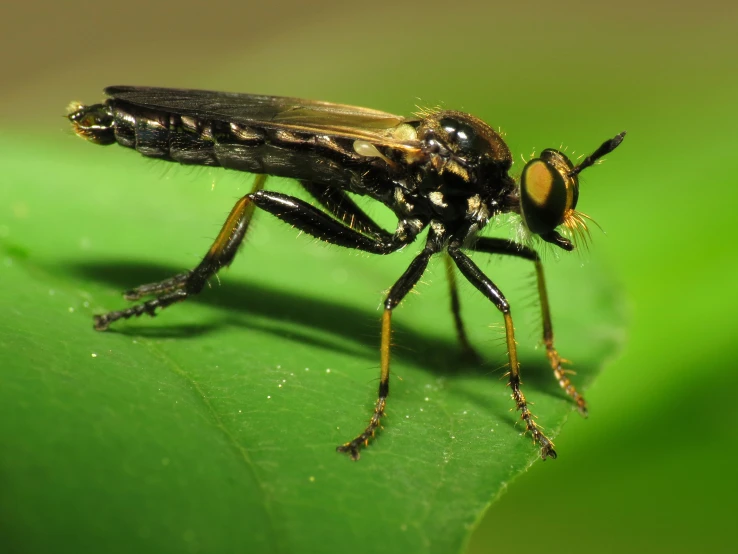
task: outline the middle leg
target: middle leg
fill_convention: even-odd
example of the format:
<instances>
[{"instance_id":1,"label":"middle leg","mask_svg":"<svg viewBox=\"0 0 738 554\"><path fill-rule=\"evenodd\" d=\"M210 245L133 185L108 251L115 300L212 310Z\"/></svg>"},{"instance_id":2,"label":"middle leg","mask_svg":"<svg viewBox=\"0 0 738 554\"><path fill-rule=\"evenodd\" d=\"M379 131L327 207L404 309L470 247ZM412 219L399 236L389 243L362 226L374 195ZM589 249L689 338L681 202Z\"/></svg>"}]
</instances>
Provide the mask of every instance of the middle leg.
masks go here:
<instances>
[{"instance_id":1,"label":"middle leg","mask_svg":"<svg viewBox=\"0 0 738 554\"><path fill-rule=\"evenodd\" d=\"M477 363L481 362L482 358L472 346L468 339L461 315L461 309L455 270L451 257L446 254L443 255L449 287L451 304L451 308L458 339L461 345L463 353L467 360Z\"/></svg>"},{"instance_id":2,"label":"middle leg","mask_svg":"<svg viewBox=\"0 0 738 554\"><path fill-rule=\"evenodd\" d=\"M380 381L377 400L372 416L365 430L352 440L337 447L338 452L348 453L354 461L360 459L360 449L367 446L381 425L381 419L384 415L387 397L389 393L391 330L391 312L413 288L417 283L426 269L431 256L440 250L443 240L431 230L424 250L413 260L408 268L393 286L385 300L382 321L380 352Z\"/></svg>"},{"instance_id":3,"label":"middle leg","mask_svg":"<svg viewBox=\"0 0 738 554\"><path fill-rule=\"evenodd\" d=\"M310 181L299 181L304 189L309 193L329 212L349 227L363 234L388 241L393 235L381 227L372 219L350 198L346 192L336 188L324 186Z\"/></svg>"}]
</instances>

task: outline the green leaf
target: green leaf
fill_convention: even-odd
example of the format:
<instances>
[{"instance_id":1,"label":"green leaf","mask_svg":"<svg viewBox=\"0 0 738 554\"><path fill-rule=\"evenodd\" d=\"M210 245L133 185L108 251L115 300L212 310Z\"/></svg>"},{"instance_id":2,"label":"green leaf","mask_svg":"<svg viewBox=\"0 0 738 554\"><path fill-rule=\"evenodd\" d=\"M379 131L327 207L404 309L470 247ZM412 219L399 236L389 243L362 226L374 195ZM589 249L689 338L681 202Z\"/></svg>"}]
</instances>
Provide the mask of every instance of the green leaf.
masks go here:
<instances>
[{"instance_id":1,"label":"green leaf","mask_svg":"<svg viewBox=\"0 0 738 554\"><path fill-rule=\"evenodd\" d=\"M0 303L0 417L1 541L19 552L335 552L377 550L391 552L459 552L486 507L517 474L539 461L537 448L523 435L504 378L505 351L500 314L467 283L462 286L462 311L473 342L487 360L481 365L463 363L454 334L442 261L435 260L419 288L395 313L391 392L383 431L355 464L334 448L362 431L374 404L378 376L379 310L382 294L405 269L419 245L389 257L375 257L321 244L260 213L238 260L198 298L149 318L117 323L106 334L92 331L91 315L125 306L121 290L167 277L197 264L235 200L248 191L253 176L216 169L188 168L146 159L120 147L101 148L63 134L52 139L0 138L6 176L0 191ZM607 270L575 255L546 260L557 342L561 354L575 361L576 383L585 392L604 363L615 354L623 340L623 301ZM551 376L539 338L539 318L531 265L477 255L475 259L504 290L513 307L526 394L546 431L555 438L573 407ZM294 193L296 184L274 178L267 187Z\"/></svg>"}]
</instances>

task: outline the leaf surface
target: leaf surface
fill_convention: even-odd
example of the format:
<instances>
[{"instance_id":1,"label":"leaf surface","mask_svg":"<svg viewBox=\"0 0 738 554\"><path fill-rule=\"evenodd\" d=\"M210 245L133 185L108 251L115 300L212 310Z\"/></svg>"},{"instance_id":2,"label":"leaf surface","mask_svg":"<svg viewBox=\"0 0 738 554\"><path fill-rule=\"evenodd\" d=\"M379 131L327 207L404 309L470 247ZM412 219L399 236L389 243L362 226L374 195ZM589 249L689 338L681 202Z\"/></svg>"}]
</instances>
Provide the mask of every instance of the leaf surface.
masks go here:
<instances>
[{"instance_id":1,"label":"leaf surface","mask_svg":"<svg viewBox=\"0 0 738 554\"><path fill-rule=\"evenodd\" d=\"M484 510L515 476L540 459L529 437L522 437L505 379L504 333L500 314L467 283L461 286L462 310L472 341L486 359L481 365L463 362L455 339L442 260L434 260L418 288L394 314L391 392L383 431L355 464L334 449L365 427L374 403L379 373L379 308L383 295L418 251L419 242L390 257L374 257L318 243L262 213L239 257L200 297L149 318L117 323L106 333L93 332L91 315L126 306L120 292L136 285L163 279L197 264L235 200L248 191L253 176L219 169L186 168L146 159L121 147L100 148L68 136L27 138L0 136L6 178L0 188L0 415L1 537L20 551L193 552L287 552L294 553L362 551L444 553L460 551ZM576 255L546 260L558 350L575 363L575 381L583 391L623 343L623 301L607 270ZM533 269L528 263L478 255L473 258L500 285L513 306L526 395L547 432L555 438L573 407L553 379L540 342ZM298 189L291 181L273 179L267 187L292 193ZM369 211L383 218L382 207Z\"/></svg>"}]
</instances>

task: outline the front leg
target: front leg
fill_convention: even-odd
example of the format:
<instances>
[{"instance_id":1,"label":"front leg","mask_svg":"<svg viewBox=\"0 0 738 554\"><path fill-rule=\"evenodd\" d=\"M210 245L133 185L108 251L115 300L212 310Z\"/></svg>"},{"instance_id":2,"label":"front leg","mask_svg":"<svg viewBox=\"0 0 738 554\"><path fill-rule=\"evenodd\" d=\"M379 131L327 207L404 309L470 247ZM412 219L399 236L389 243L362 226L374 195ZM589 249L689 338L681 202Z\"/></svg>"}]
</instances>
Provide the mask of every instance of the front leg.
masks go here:
<instances>
[{"instance_id":1,"label":"front leg","mask_svg":"<svg viewBox=\"0 0 738 554\"><path fill-rule=\"evenodd\" d=\"M516 409L521 412L521 418L526 426L526 430L532 434L534 442L541 445L541 456L543 460L557 457L553 442L541 431L528 407L526 399L521 389L520 367L517 355L517 349L514 334L514 329L509 305L503 294L491 280L464 254L459 249L460 245L451 243L448 248L448 252L463 275L481 292L494 303L503 315L505 324L506 340L510 370L508 374L512 395L516 405Z\"/></svg>"},{"instance_id":2,"label":"front leg","mask_svg":"<svg viewBox=\"0 0 738 554\"><path fill-rule=\"evenodd\" d=\"M552 322L542 262L537 252L530 248L504 239L483 237L478 239L476 243L471 246L473 250L486 253L507 255L534 261L536 270L538 292L541 308L543 327L543 339L546 350L547 357L552 368L556 379L560 386L576 403L581 416L587 417L587 405L585 400L568 377L571 371L564 368L563 363L568 362L560 356L554 346L554 339Z\"/></svg>"}]
</instances>

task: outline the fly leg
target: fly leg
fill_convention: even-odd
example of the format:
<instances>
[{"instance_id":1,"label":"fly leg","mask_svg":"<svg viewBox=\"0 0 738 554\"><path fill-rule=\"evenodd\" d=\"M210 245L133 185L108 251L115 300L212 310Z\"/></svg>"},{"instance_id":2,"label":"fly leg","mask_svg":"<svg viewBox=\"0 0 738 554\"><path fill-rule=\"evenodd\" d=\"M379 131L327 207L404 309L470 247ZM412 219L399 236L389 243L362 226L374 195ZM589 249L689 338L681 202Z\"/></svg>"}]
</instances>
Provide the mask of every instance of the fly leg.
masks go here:
<instances>
[{"instance_id":1,"label":"fly leg","mask_svg":"<svg viewBox=\"0 0 738 554\"><path fill-rule=\"evenodd\" d=\"M370 440L381 426L381 419L384 415L389 388L391 332L391 317L392 311L412 289L416 284L426 269L431 256L441 249L442 239L431 230L428 237L424 250L413 260L408 268L393 286L385 300L382 320L380 350L380 380L377 399L373 413L365 430L352 440L337 447L338 452L348 453L354 461L360 459L360 448L368 446Z\"/></svg>"},{"instance_id":2,"label":"fly leg","mask_svg":"<svg viewBox=\"0 0 738 554\"><path fill-rule=\"evenodd\" d=\"M460 251L460 243L451 243L448 248L448 252L463 275L483 294L492 301L504 317L508 355L510 369L508 375L514 401L528 432L532 434L534 442L541 445L541 456L544 461L547 457L556 458L553 442L543 434L535 422L535 418L529 410L526 399L521 389L520 370L514 333L514 329L509 304L502 293L497 287L476 265L472 260Z\"/></svg>"},{"instance_id":3,"label":"fly leg","mask_svg":"<svg viewBox=\"0 0 738 554\"><path fill-rule=\"evenodd\" d=\"M213 270L213 274L221 268L231 263L239 244L244 238L254 211L254 206L246 204L242 198L234 207L210 249L206 258L210 257L213 262L219 260L219 266ZM139 286L124 293L124 299L131 301L138 300L145 296L162 296L185 287L196 269L178 274L162 281ZM241 222L242 230L241 235L231 252L224 252L227 248L227 238L236 231L234 227L237 222ZM268 175L257 174L252 188L252 193L263 189ZM205 260L198 267L198 269L202 266Z\"/></svg>"},{"instance_id":4,"label":"fly leg","mask_svg":"<svg viewBox=\"0 0 738 554\"><path fill-rule=\"evenodd\" d=\"M123 294L127 300L137 300L145 296L154 296L154 299L135 305L123 310L109 312L105 314L94 316L94 328L99 331L106 330L111 323L115 321L145 314L155 317L157 309L163 309L174 303L182 301L189 296L199 293L210 278L222 268L229 265L233 260L241 243L246 235L255 207L250 198L251 195L263 189L267 175L257 175L252 189L252 193L241 198L234 206L211 247L199 265L193 270L178 274L171 278L159 282L142 285Z\"/></svg>"},{"instance_id":5,"label":"fly leg","mask_svg":"<svg viewBox=\"0 0 738 554\"><path fill-rule=\"evenodd\" d=\"M464 357L470 361L476 363L480 363L482 358L471 345L468 339L461 315L460 308L460 302L454 266L449 255L444 255L444 260L450 292L451 309L457 334L458 339L461 345Z\"/></svg>"},{"instance_id":6,"label":"fly leg","mask_svg":"<svg viewBox=\"0 0 738 554\"><path fill-rule=\"evenodd\" d=\"M554 340L552 323L542 263L537 252L525 246L502 239L490 238L480 238L471 248L476 251L494 254L509 255L529 260L534 262L536 270L538 292L541 308L543 327L543 339L546 349L547 357L552 368L556 379L561 387L576 403L581 416L587 417L587 405L585 400L572 383L568 376L572 372L561 366L566 362L558 353L554 346Z\"/></svg>"},{"instance_id":7,"label":"fly leg","mask_svg":"<svg viewBox=\"0 0 738 554\"><path fill-rule=\"evenodd\" d=\"M366 236L348 227L324 212L298 199L282 194L262 190L264 181L263 177L255 187L255 191L246 195L237 202L208 252L198 266L189 272L161 282L143 286L133 291L132 297L137 298L144 294L153 294L155 298L119 311L114 311L94 317L95 330L105 330L114 321L136 317L146 314L152 316L159 310L199 293L210 278L222 268L232 262L245 235L255 207L259 207L304 232L329 243L379 254L388 254L411 242L422 227L410 224L400 225L397 232L386 241Z\"/></svg>"},{"instance_id":8,"label":"fly leg","mask_svg":"<svg viewBox=\"0 0 738 554\"><path fill-rule=\"evenodd\" d=\"M326 187L310 182L300 182L305 189L331 213L340 220L363 233L379 238L386 238L391 236L388 232L380 227L363 212L344 191L334 188ZM471 362L480 363L482 359L469 342L460 313L460 302L457 287L455 271L453 264L448 256L444 256L446 270L450 293L451 308L458 339L461 345L464 357Z\"/></svg>"},{"instance_id":9,"label":"fly leg","mask_svg":"<svg viewBox=\"0 0 738 554\"><path fill-rule=\"evenodd\" d=\"M387 240L391 239L392 234L382 228L361 210L345 192L333 187L328 187L308 181L301 181L301 185L328 211L347 226L360 232L378 239Z\"/></svg>"}]
</instances>

